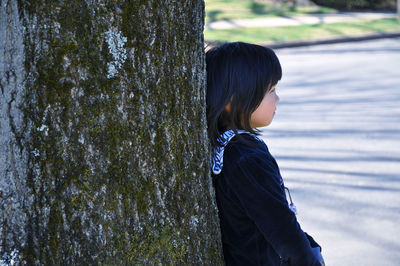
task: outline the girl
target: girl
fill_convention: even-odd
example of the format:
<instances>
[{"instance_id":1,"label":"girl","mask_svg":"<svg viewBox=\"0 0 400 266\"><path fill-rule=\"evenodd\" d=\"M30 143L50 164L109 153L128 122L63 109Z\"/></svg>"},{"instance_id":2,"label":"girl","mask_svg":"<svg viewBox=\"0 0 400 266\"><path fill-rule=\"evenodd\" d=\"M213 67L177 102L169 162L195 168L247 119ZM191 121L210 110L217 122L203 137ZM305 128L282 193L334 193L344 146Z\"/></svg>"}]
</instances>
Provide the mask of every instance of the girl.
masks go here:
<instances>
[{"instance_id":1,"label":"girl","mask_svg":"<svg viewBox=\"0 0 400 266\"><path fill-rule=\"evenodd\" d=\"M273 119L279 98L275 88L282 75L281 67L278 58L271 49L251 44L237 42L210 49L206 54L207 76L207 110L208 132L213 149L213 183L215 188L221 228L224 258L227 265L324 265L319 245L301 229L296 219L294 204L289 206L286 197L284 184L277 164L263 141L256 136L260 133L256 128L269 125Z\"/></svg>"}]
</instances>

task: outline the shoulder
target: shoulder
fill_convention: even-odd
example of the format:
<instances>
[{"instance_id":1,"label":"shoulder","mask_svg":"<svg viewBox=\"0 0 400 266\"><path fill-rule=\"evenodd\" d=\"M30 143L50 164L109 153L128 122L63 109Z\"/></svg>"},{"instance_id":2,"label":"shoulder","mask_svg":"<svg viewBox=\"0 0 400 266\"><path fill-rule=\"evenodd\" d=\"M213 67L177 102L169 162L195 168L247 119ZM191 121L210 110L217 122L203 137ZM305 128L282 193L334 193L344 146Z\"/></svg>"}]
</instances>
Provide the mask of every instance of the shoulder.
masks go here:
<instances>
[{"instance_id":1,"label":"shoulder","mask_svg":"<svg viewBox=\"0 0 400 266\"><path fill-rule=\"evenodd\" d=\"M272 155L269 153L267 145L263 142L261 142L250 135L247 136L242 136L249 142L237 141L231 143L227 145L224 157L224 172L223 174L227 183L234 187L241 186L246 186L250 183L257 184L257 186L266 189L268 186L269 190L283 192L283 182L278 165Z\"/></svg>"},{"instance_id":2,"label":"shoulder","mask_svg":"<svg viewBox=\"0 0 400 266\"><path fill-rule=\"evenodd\" d=\"M240 134L239 136L235 136L229 143L226 147L224 157L224 162L231 163L235 165L243 163L247 161L257 160L262 159L260 160L265 160L272 159L271 155L266 144L255 137L249 134Z\"/></svg>"},{"instance_id":3,"label":"shoulder","mask_svg":"<svg viewBox=\"0 0 400 266\"><path fill-rule=\"evenodd\" d=\"M263 140L262 140L255 135L248 132L240 132L235 134L231 129L221 135L221 146L216 147L213 149L212 164L212 172L216 175L220 174L223 169L230 168L236 168L237 164L242 161L251 158L259 158L262 160L268 159L274 161L274 160L270 154L266 145Z\"/></svg>"}]
</instances>

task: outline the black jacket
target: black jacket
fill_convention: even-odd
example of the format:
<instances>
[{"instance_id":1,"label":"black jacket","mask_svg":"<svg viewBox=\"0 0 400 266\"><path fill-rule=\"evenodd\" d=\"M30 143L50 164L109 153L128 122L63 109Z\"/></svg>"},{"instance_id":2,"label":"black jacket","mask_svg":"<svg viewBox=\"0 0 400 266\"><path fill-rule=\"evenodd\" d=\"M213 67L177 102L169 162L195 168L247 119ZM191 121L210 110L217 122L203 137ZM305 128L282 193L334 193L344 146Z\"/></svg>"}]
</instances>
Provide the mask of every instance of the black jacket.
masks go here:
<instances>
[{"instance_id":1,"label":"black jacket","mask_svg":"<svg viewBox=\"0 0 400 266\"><path fill-rule=\"evenodd\" d=\"M223 251L226 265L282 265L301 266L320 265L311 248L320 246L300 228L295 215L289 208L285 193L284 186L277 163L268 150L267 146L250 135L241 133L241 138L249 143L244 143L236 136L227 144L223 157L223 165L222 172L218 175L213 175L213 183L215 188L222 235Z\"/></svg>"}]
</instances>

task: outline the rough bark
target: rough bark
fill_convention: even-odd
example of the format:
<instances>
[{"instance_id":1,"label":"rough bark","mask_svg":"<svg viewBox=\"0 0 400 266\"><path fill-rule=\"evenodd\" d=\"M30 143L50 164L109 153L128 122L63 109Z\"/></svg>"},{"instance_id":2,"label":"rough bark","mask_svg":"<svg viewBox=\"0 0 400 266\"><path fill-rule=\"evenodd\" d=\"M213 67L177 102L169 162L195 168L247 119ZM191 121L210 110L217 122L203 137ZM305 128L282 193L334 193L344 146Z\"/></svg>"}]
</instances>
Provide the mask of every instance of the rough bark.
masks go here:
<instances>
[{"instance_id":1,"label":"rough bark","mask_svg":"<svg viewBox=\"0 0 400 266\"><path fill-rule=\"evenodd\" d=\"M198 264L217 265L222 263L218 220L209 171L210 167L205 115L205 75L203 41L204 4L202 0L103 1L99 0L71 1L19 0L0 0L0 61L0 131L0 255L1 263L53 264Z\"/></svg>"}]
</instances>

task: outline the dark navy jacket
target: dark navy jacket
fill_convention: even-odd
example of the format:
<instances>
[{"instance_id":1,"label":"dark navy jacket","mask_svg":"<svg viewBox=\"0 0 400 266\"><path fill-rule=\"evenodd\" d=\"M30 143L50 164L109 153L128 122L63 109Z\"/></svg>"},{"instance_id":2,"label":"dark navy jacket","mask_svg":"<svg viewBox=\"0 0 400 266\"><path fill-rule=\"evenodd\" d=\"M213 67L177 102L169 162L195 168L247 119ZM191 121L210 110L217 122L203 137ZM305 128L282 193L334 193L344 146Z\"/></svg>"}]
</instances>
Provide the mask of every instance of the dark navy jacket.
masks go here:
<instances>
[{"instance_id":1,"label":"dark navy jacket","mask_svg":"<svg viewBox=\"0 0 400 266\"><path fill-rule=\"evenodd\" d=\"M267 146L250 135L241 133L240 137L234 137L227 145L223 157L223 165L222 172L218 175L213 175L213 182L216 192L217 204L219 211L224 256L226 265L283 265L300 266L321 265L310 248L320 246L300 228L295 215L289 208L285 193L284 186L277 163L268 150ZM246 144L237 140L241 137L250 143Z\"/></svg>"}]
</instances>

